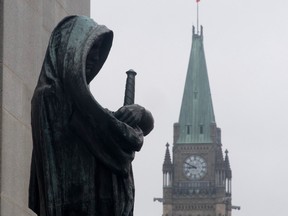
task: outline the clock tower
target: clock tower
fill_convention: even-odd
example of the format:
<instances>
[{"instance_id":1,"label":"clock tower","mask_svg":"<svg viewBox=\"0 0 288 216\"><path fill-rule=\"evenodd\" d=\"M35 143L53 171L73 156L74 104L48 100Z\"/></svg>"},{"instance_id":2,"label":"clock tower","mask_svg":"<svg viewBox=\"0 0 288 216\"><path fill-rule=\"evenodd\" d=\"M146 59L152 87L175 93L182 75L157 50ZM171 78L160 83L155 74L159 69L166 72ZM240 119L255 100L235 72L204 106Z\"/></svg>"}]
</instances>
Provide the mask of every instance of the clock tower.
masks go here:
<instances>
[{"instance_id":1,"label":"clock tower","mask_svg":"<svg viewBox=\"0 0 288 216\"><path fill-rule=\"evenodd\" d=\"M178 122L174 124L174 137L171 157L168 142L166 145L166 152L163 167L163 216L231 216L231 182L232 174L227 150L223 153L221 139L221 130L217 126L215 119L204 52L203 41L203 29L201 25L200 33L195 33L195 28L193 27L192 45L186 79L180 114Z\"/></svg>"}]
</instances>

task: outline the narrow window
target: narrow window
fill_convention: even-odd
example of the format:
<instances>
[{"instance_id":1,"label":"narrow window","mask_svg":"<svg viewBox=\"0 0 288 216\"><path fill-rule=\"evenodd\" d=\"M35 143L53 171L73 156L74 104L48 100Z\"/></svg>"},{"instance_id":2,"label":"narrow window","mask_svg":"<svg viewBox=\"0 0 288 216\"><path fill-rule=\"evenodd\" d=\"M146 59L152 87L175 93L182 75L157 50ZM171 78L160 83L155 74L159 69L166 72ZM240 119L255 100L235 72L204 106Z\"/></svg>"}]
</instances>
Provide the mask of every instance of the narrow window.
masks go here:
<instances>
[{"instance_id":1,"label":"narrow window","mask_svg":"<svg viewBox=\"0 0 288 216\"><path fill-rule=\"evenodd\" d=\"M200 125L200 134L203 134L203 125Z\"/></svg>"},{"instance_id":2,"label":"narrow window","mask_svg":"<svg viewBox=\"0 0 288 216\"><path fill-rule=\"evenodd\" d=\"M187 133L188 134L192 133L191 132L191 125L186 125Z\"/></svg>"}]
</instances>

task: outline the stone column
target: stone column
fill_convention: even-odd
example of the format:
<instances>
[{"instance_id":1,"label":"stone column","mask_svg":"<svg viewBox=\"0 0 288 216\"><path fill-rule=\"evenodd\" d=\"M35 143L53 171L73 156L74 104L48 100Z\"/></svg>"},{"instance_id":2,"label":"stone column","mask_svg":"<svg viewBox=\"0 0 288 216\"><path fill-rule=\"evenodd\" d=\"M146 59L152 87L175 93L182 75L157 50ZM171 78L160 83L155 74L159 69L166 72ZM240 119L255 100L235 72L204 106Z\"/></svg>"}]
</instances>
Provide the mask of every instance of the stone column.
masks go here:
<instances>
[{"instance_id":1,"label":"stone column","mask_svg":"<svg viewBox=\"0 0 288 216\"><path fill-rule=\"evenodd\" d=\"M28 207L28 190L30 171L30 164L32 149L32 140L30 122L30 101L40 72L46 49L51 32L57 23L65 16L74 14L90 16L90 0L0 0L0 152L0 164L1 168L0 177L0 216L30 216L35 215Z\"/></svg>"}]
</instances>

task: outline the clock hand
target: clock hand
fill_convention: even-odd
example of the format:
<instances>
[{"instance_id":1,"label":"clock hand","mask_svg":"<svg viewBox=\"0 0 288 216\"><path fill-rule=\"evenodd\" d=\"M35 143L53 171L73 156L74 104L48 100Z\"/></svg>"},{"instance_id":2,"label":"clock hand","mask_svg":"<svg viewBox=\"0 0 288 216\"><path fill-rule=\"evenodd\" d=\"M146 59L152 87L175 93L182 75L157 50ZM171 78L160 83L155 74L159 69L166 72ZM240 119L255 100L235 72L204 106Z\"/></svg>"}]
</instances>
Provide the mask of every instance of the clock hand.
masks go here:
<instances>
[{"instance_id":1,"label":"clock hand","mask_svg":"<svg viewBox=\"0 0 288 216\"><path fill-rule=\"evenodd\" d=\"M184 163L187 164L190 168L195 169L197 169L197 167L186 162Z\"/></svg>"}]
</instances>

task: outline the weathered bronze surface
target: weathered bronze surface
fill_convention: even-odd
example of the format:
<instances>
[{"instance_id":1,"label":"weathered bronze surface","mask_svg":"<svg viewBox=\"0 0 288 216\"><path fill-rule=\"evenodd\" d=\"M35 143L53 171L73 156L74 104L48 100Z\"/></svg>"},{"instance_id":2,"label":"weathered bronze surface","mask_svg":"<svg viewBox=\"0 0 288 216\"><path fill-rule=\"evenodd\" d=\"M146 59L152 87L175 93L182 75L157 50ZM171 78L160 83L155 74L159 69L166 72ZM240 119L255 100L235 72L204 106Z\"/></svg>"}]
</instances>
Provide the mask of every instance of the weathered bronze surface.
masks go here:
<instances>
[{"instance_id":1,"label":"weathered bronze surface","mask_svg":"<svg viewBox=\"0 0 288 216\"><path fill-rule=\"evenodd\" d=\"M70 16L62 20L54 30L51 36L39 79L32 100L32 119L33 147L29 193L29 207L40 216L132 216L134 203L134 185L131 164L134 158L135 151L139 151L143 143L143 137L153 129L153 118L150 112L146 110L141 106L133 104L124 106L115 112L104 109L93 97L88 88L88 84L97 74L106 60L112 44L113 32L104 26L99 25L89 18L81 16Z\"/></svg>"}]
</instances>

